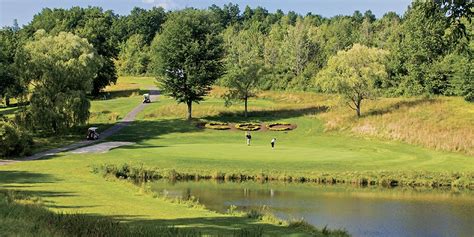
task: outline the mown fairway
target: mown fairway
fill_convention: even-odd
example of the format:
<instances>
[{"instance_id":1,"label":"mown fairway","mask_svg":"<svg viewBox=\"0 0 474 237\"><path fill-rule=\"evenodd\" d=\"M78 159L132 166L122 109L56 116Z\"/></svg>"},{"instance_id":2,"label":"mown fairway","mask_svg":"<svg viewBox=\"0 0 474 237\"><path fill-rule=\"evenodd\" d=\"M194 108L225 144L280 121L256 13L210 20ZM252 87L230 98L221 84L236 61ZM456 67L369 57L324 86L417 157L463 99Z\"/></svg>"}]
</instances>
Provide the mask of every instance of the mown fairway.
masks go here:
<instances>
[{"instance_id":1,"label":"mown fairway","mask_svg":"<svg viewBox=\"0 0 474 237\"><path fill-rule=\"evenodd\" d=\"M87 154L75 155L67 153L41 160L18 163L0 167L0 188L27 190L42 198L46 206L56 211L75 212L111 216L120 220L126 220L137 226L151 224L174 225L198 228L204 232L229 231L233 228L261 225L270 233L289 234L290 230L277 226L244 218L226 216L198 208L189 208L182 204L173 204L168 201L154 198L126 181L108 180L90 171L94 165L131 163L166 170L211 175L217 172L228 172L254 174L297 175L308 176L320 172L354 172L377 171L410 172L427 171L436 172L474 172L474 157L460 153L441 152L399 142L360 138L336 132L324 133L324 124L317 115L324 112L321 106L328 101L315 101L313 106L277 102L268 97L250 101L251 118L244 120L240 116L240 104L227 109L220 98L212 97L194 108L195 115L207 121L256 121L266 123L276 121L285 121L298 125L297 129L287 132L258 131L252 133L252 146L246 146L243 131L216 131L199 128L183 119L186 108L164 96L141 112L137 121L109 140L136 142L135 145L117 148L102 154ZM125 112L141 102L139 94L133 96L93 102L92 114L104 114L117 113L120 118ZM146 88L153 85L153 79L144 84L137 84L134 88ZM272 137L277 137L276 150L271 150L270 141ZM110 118L104 117L99 123L111 123ZM121 81L117 87L124 86L130 79ZM130 96L124 92L113 92L120 96ZM142 82L135 79L127 85Z\"/></svg>"}]
</instances>

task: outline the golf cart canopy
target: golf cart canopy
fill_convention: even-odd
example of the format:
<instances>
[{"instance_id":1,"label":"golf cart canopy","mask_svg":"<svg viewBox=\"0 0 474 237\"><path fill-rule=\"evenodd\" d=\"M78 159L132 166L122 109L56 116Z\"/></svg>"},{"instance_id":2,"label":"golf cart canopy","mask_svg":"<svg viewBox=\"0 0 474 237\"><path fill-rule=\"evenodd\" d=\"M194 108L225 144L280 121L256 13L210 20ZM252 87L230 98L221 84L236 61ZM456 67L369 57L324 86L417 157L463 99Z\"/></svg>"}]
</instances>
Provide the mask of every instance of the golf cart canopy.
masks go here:
<instances>
[{"instance_id":1,"label":"golf cart canopy","mask_svg":"<svg viewBox=\"0 0 474 237\"><path fill-rule=\"evenodd\" d=\"M91 127L87 130L91 131L95 131L99 128L95 127Z\"/></svg>"}]
</instances>

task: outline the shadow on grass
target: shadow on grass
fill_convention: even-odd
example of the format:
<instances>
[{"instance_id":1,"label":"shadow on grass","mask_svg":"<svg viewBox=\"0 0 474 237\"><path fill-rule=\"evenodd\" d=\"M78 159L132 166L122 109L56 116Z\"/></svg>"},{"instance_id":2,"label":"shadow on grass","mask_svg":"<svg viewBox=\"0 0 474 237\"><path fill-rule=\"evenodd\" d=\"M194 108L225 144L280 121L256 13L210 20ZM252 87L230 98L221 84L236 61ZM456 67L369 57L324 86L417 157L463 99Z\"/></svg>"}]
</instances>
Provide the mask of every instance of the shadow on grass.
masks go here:
<instances>
[{"instance_id":1,"label":"shadow on grass","mask_svg":"<svg viewBox=\"0 0 474 237\"><path fill-rule=\"evenodd\" d=\"M206 234L224 236L232 236L237 230L253 228L256 229L262 229L265 235L270 236L279 236L283 234L288 234L293 233L296 231L284 226L275 225L267 223L262 223L255 219L244 217L223 216L221 217L214 217L186 218L166 219L168 220L160 219L151 220L147 219L121 219L114 216L114 219L125 221L131 226L137 228L146 228L152 226L174 226L186 229L198 231L202 234Z\"/></svg>"},{"instance_id":2,"label":"shadow on grass","mask_svg":"<svg viewBox=\"0 0 474 237\"><path fill-rule=\"evenodd\" d=\"M139 145L137 146L128 146L123 148L135 149L161 147L162 146L148 146L144 141L152 139L158 139L164 135L174 133L191 133L202 132L204 129L198 126L198 120L189 121L184 119L161 119L159 120L141 120L135 121L122 129L119 133L115 134L106 140L118 141L135 142ZM322 106L315 106L299 109L288 109L270 110L254 111L250 113L248 118L243 117L240 112L235 112L231 113L227 112L223 112L216 116L203 117L202 119L213 121L233 122L254 121L258 121L263 122L275 120L279 120L321 113L327 111L328 107Z\"/></svg>"},{"instance_id":3,"label":"shadow on grass","mask_svg":"<svg viewBox=\"0 0 474 237\"><path fill-rule=\"evenodd\" d=\"M63 192L43 190L25 190L25 188L40 187L38 184L51 183L62 181L48 174L35 173L22 171L0 171L0 190L9 190L10 192L14 192L16 196L25 197L27 196L44 198L42 197L56 197L77 196L73 193L69 192ZM54 207L54 204L49 204L53 207Z\"/></svg>"},{"instance_id":4,"label":"shadow on grass","mask_svg":"<svg viewBox=\"0 0 474 237\"><path fill-rule=\"evenodd\" d=\"M199 128L194 124L196 123L181 119L164 119L153 121L147 120L133 121L130 125L125 127L118 133L111 136L108 140L119 141L135 142L142 146L136 147L131 146L127 148L143 148L147 144L139 144L142 142L151 139L156 139L164 135L172 133L191 133L200 132L203 130ZM153 147L161 147L159 146L150 146Z\"/></svg>"},{"instance_id":5,"label":"shadow on grass","mask_svg":"<svg viewBox=\"0 0 474 237\"><path fill-rule=\"evenodd\" d=\"M0 186L6 185L9 184L29 184L46 183L50 183L55 182L60 180L49 175L47 174L36 173L21 171L0 171Z\"/></svg>"},{"instance_id":6,"label":"shadow on grass","mask_svg":"<svg viewBox=\"0 0 474 237\"><path fill-rule=\"evenodd\" d=\"M330 108L326 106L311 106L311 107L292 109L285 109L267 110L249 111L247 119L243 116L243 112L222 112L215 116L211 116L203 117L203 119L214 121L231 122L261 121L262 122L269 121L277 119L285 119L299 117L309 115L314 115L325 112Z\"/></svg>"},{"instance_id":7,"label":"shadow on grass","mask_svg":"<svg viewBox=\"0 0 474 237\"><path fill-rule=\"evenodd\" d=\"M393 112L394 111L404 107L408 107L408 108L420 105L428 105L433 103L436 102L436 99L430 98L422 98L418 99L409 101L399 101L387 107L378 109L373 109L361 115L362 118L372 116L382 115Z\"/></svg>"},{"instance_id":8,"label":"shadow on grass","mask_svg":"<svg viewBox=\"0 0 474 237\"><path fill-rule=\"evenodd\" d=\"M122 90L112 91L102 92L96 97L92 99L97 100L106 100L118 98L123 97L128 97L136 95L142 95L150 92L150 90L132 89L128 89L126 90Z\"/></svg>"}]
</instances>

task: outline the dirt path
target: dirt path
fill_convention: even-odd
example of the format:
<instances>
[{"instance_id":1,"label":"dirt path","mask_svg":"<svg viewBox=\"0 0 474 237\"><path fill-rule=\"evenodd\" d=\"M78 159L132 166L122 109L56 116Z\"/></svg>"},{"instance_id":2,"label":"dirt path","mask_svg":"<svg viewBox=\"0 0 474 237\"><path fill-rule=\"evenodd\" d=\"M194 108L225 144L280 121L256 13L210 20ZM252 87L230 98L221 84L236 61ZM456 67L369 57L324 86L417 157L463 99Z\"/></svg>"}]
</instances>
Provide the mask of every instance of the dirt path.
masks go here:
<instances>
[{"instance_id":1,"label":"dirt path","mask_svg":"<svg viewBox=\"0 0 474 237\"><path fill-rule=\"evenodd\" d=\"M41 152L21 159L15 160L0 160L0 165L5 165L13 163L32 160L36 160L47 156L51 156L61 152L69 151L94 144L100 142L121 130L135 120L137 114L141 112L148 104L142 103L137 106L131 111L120 121L110 128L100 134L100 139L95 141L87 140L76 142L67 146L53 149ZM158 99L160 93L157 88L153 87L148 89L150 89L150 95L152 102Z\"/></svg>"}]
</instances>

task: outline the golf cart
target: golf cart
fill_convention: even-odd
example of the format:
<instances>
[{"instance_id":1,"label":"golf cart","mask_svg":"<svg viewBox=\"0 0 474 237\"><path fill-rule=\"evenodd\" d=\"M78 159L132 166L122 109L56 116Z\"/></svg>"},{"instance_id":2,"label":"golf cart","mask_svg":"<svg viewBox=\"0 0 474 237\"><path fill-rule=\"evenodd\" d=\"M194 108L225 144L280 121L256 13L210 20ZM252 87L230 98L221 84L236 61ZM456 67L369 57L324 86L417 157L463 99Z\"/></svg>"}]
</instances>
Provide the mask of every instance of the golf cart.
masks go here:
<instances>
[{"instance_id":1,"label":"golf cart","mask_svg":"<svg viewBox=\"0 0 474 237\"><path fill-rule=\"evenodd\" d=\"M144 96L143 104L144 103L151 103L150 94L147 93L147 94L142 95Z\"/></svg>"},{"instance_id":2,"label":"golf cart","mask_svg":"<svg viewBox=\"0 0 474 237\"><path fill-rule=\"evenodd\" d=\"M96 127L90 127L88 130L86 139L89 140L95 140L99 139L99 133L97 132L98 128Z\"/></svg>"}]
</instances>

